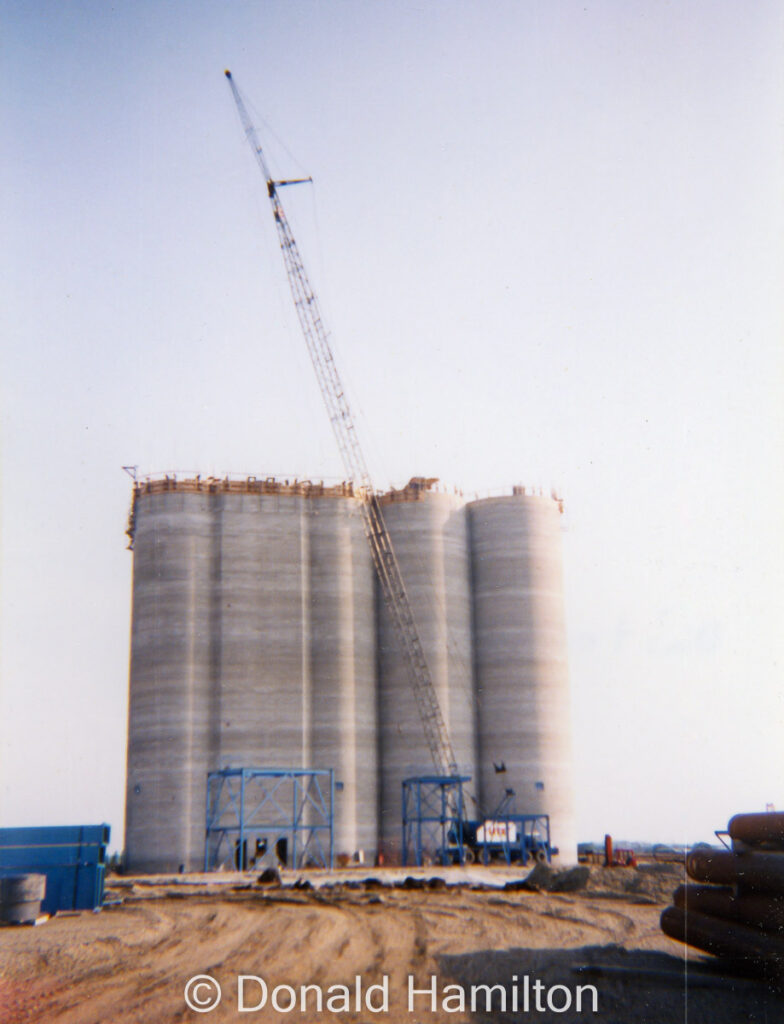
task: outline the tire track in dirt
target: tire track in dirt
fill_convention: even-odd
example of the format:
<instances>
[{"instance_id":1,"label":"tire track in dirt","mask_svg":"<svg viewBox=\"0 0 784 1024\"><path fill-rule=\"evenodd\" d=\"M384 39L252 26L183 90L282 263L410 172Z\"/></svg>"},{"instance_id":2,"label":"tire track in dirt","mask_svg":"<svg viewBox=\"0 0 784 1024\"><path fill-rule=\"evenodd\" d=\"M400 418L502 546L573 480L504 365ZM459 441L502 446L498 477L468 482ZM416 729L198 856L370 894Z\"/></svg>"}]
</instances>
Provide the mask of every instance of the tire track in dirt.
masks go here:
<instances>
[{"instance_id":1,"label":"tire track in dirt","mask_svg":"<svg viewBox=\"0 0 784 1024\"><path fill-rule=\"evenodd\" d=\"M649 948L666 949L669 941L658 932L658 909L570 895L461 890L355 889L328 892L248 889L243 891L170 895L153 888L99 914L56 920L39 929L0 931L0 957L4 984L14 981L12 1021L22 1024L165 1024L196 1019L184 1004L183 987L191 975L209 973L224 986L224 1002L209 1016L210 1024L237 1020L235 977L240 973L262 975L272 984L350 984L358 974L366 987L388 976L392 1004L389 1014L374 1014L372 1019L384 1024L406 1018L405 995L408 974L420 981L435 973L448 978L449 962L469 974L484 972L489 961L503 964L519 955L529 962L549 964L554 949L580 948L597 942L625 944L644 938ZM318 1024L359 1024L369 1018L367 1013L325 1011L317 1015ZM261 1024L290 1019L268 1008L250 1017Z\"/></svg>"}]
</instances>

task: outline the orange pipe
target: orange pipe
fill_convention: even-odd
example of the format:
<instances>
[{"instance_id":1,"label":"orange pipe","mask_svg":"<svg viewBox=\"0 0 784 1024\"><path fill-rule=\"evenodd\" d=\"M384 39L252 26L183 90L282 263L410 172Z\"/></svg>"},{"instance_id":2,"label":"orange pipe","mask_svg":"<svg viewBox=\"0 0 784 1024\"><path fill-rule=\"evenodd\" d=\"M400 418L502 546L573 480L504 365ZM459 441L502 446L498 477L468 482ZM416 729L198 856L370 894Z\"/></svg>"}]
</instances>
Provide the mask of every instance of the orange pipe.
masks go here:
<instances>
[{"instance_id":1,"label":"orange pipe","mask_svg":"<svg viewBox=\"0 0 784 1024\"><path fill-rule=\"evenodd\" d=\"M613 856L613 843L611 835L607 834L606 833L604 842L605 848L605 866L609 867L613 866L614 861Z\"/></svg>"}]
</instances>

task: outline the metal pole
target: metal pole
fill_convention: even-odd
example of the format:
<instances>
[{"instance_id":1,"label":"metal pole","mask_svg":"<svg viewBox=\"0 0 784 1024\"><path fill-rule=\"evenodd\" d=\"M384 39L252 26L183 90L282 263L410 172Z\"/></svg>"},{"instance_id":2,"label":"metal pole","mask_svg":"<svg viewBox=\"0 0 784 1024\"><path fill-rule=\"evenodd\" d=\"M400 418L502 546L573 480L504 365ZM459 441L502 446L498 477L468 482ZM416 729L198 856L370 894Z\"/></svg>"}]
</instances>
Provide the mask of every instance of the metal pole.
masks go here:
<instances>
[{"instance_id":1,"label":"metal pole","mask_svg":"<svg viewBox=\"0 0 784 1024\"><path fill-rule=\"evenodd\" d=\"M404 781L401 786L402 804L402 862L403 866L407 866L408 844L407 811L408 784Z\"/></svg>"},{"instance_id":2,"label":"metal pole","mask_svg":"<svg viewBox=\"0 0 784 1024\"><path fill-rule=\"evenodd\" d=\"M330 769L330 798L329 821L329 867L332 871L334 867L334 795L335 791L334 786L334 769Z\"/></svg>"},{"instance_id":3,"label":"metal pole","mask_svg":"<svg viewBox=\"0 0 784 1024\"><path fill-rule=\"evenodd\" d=\"M238 866L241 871L245 869L244 842L245 809L244 805L245 789L245 770L244 767L241 771L240 811L239 832L239 852L238 856L239 864Z\"/></svg>"},{"instance_id":4,"label":"metal pole","mask_svg":"<svg viewBox=\"0 0 784 1024\"><path fill-rule=\"evenodd\" d=\"M422 819L421 796L421 784L418 779L416 792L417 794L417 850L416 865L422 867Z\"/></svg>"},{"instance_id":5,"label":"metal pole","mask_svg":"<svg viewBox=\"0 0 784 1024\"><path fill-rule=\"evenodd\" d=\"M442 864L445 864L447 853L447 827L446 820L447 796L449 788L449 784L440 784L441 797L440 822L441 844L441 858Z\"/></svg>"},{"instance_id":6,"label":"metal pole","mask_svg":"<svg viewBox=\"0 0 784 1024\"><path fill-rule=\"evenodd\" d=\"M292 834L292 867L296 869L297 865L297 833L298 827L297 823L298 817L298 806L297 801L299 781L297 776L293 774L293 811Z\"/></svg>"},{"instance_id":7,"label":"metal pole","mask_svg":"<svg viewBox=\"0 0 784 1024\"><path fill-rule=\"evenodd\" d=\"M205 817L205 837L204 860L204 868L205 874L209 869L209 848L210 826L211 822L210 813L210 802L211 776L208 772L206 792Z\"/></svg>"}]
</instances>

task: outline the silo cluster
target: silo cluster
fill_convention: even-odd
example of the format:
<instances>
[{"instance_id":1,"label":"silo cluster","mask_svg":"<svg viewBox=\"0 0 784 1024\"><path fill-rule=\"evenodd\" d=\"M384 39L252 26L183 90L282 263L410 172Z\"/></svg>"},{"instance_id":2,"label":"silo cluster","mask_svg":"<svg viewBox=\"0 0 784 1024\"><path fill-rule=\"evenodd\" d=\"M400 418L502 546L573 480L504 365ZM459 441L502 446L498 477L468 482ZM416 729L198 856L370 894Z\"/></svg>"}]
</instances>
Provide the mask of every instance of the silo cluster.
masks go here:
<instances>
[{"instance_id":1,"label":"silo cluster","mask_svg":"<svg viewBox=\"0 0 784 1024\"><path fill-rule=\"evenodd\" d=\"M134 552L126 829L126 863L135 871L200 870L204 858L206 773L237 767L332 768L335 773L335 851L395 861L400 852L402 779L434 772L401 650L377 588L359 504L363 499L349 484L331 487L303 482L164 478L136 484L130 528ZM489 817L511 789L518 813L549 813L552 839L565 863L576 860L572 796L568 685L560 548L559 501L517 489L508 496L472 501L434 489L435 480L414 478L407 487L382 496L383 510L461 774L471 775L468 814Z\"/></svg>"}]
</instances>

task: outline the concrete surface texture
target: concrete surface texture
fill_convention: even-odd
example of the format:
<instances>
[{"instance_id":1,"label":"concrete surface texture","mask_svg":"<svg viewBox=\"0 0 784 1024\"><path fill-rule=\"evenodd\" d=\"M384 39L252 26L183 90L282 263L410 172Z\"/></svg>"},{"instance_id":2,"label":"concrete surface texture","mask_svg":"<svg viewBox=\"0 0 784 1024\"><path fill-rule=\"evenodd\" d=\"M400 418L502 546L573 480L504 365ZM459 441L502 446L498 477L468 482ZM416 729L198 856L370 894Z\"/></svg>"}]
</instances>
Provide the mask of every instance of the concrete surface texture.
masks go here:
<instances>
[{"instance_id":1,"label":"concrete surface texture","mask_svg":"<svg viewBox=\"0 0 784 1024\"><path fill-rule=\"evenodd\" d=\"M490 812L512 789L514 805L519 813L549 813L552 839L564 863L577 863L574 811L568 667L564 608L559 510L556 502L539 496L518 495L481 500L470 504L471 543L474 589L475 658L478 711L480 789L483 806Z\"/></svg>"},{"instance_id":2,"label":"concrete surface texture","mask_svg":"<svg viewBox=\"0 0 784 1024\"><path fill-rule=\"evenodd\" d=\"M204 481L198 479L138 485L132 517L134 558L128 758L126 858L130 869L142 872L200 870L203 862L207 771L229 767L332 768L335 772L335 852L373 857L380 848L393 862L400 854L402 778L434 771L401 650L378 592L357 498L348 484L332 489L300 483ZM432 489L432 481L384 495L382 504L460 771L474 778L468 788L470 816L491 814L509 788L517 813L550 813L552 838L565 864L576 861L572 788L568 681L558 501L523 493L471 502Z\"/></svg>"},{"instance_id":3,"label":"concrete surface texture","mask_svg":"<svg viewBox=\"0 0 784 1024\"><path fill-rule=\"evenodd\" d=\"M429 491L412 500L398 500L382 504L385 518L460 772L476 777L476 741L473 693L470 570L466 510L461 498ZM379 598L379 735L381 755L381 844L387 857L398 854L401 843L401 779L434 772L433 764L409 678L407 662L392 621L392 615Z\"/></svg>"}]
</instances>

